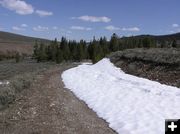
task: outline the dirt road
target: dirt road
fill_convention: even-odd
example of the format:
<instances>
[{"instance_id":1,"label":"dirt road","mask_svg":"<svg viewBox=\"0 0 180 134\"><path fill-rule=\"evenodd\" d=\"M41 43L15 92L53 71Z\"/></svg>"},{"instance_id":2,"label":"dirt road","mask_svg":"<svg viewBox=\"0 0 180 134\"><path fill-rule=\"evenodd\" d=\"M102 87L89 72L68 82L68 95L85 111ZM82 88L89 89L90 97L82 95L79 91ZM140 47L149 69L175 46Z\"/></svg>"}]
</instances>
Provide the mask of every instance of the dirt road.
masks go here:
<instances>
[{"instance_id":1,"label":"dirt road","mask_svg":"<svg viewBox=\"0 0 180 134\"><path fill-rule=\"evenodd\" d=\"M56 67L52 68L46 72L37 76L38 78L29 90L23 91L16 101L7 108L1 111L0 112L0 134L114 134L115 132L110 128L109 128L107 123L103 120L97 117L96 113L89 109L85 103L77 99L73 93L68 90L63 88L64 87L63 83L61 79L61 73L72 66L65 65L61 67Z\"/></svg>"}]
</instances>

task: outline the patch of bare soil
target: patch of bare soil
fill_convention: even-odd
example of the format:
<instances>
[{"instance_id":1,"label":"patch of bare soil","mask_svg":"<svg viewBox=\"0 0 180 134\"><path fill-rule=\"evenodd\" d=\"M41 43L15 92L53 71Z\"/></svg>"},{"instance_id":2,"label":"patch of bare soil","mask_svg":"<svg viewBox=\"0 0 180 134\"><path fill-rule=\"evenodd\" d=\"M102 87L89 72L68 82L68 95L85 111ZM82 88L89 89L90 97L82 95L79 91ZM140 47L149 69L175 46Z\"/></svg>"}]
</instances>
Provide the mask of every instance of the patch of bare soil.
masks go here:
<instances>
[{"instance_id":1,"label":"patch of bare soil","mask_svg":"<svg viewBox=\"0 0 180 134\"><path fill-rule=\"evenodd\" d=\"M38 75L37 79L29 90L24 90L19 97L17 97L16 101L7 108L1 111L0 112L0 134L112 134L116 133L110 128L109 128L107 123L103 120L97 117L96 113L89 109L88 106L77 98L75 96L70 90L64 89L63 83L61 79L61 73L68 68L72 67L72 65L66 66L68 65L63 65L60 67L55 67L48 70L48 71Z\"/></svg>"}]
</instances>

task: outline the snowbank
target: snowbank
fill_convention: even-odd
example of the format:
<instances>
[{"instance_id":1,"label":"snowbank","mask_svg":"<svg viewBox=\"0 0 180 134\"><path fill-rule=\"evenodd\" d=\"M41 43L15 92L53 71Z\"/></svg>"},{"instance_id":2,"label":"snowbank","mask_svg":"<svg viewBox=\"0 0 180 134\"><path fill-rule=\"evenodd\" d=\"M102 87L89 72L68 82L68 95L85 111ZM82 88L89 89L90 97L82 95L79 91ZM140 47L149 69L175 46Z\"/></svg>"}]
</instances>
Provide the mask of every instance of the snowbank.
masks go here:
<instances>
[{"instance_id":1,"label":"snowbank","mask_svg":"<svg viewBox=\"0 0 180 134\"><path fill-rule=\"evenodd\" d=\"M86 102L88 106L96 112L98 116L106 120L109 124L109 126L119 133L122 134L164 134L165 126L165 119L176 119L180 118L180 90L179 88L163 85L157 82L152 81L134 76L126 74L121 70L113 65L109 60L105 58L96 64L94 65L79 65L78 67L70 69L66 71L62 74L62 78L65 84L66 88L71 89L77 97Z\"/></svg>"}]
</instances>

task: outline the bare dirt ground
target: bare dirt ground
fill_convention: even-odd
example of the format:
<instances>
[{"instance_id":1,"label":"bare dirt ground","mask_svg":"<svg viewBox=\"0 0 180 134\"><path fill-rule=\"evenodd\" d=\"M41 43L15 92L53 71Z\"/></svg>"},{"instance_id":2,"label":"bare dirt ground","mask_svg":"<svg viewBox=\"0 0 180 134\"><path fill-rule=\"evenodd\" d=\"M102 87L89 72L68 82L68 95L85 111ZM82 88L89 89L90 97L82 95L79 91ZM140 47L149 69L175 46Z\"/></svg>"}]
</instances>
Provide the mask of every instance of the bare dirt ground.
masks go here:
<instances>
[{"instance_id":1,"label":"bare dirt ground","mask_svg":"<svg viewBox=\"0 0 180 134\"><path fill-rule=\"evenodd\" d=\"M36 80L33 84L30 89L24 91L17 97L16 101L7 108L1 111L0 112L0 134L112 134L116 133L110 128L109 128L107 123L103 120L97 117L96 113L89 109L87 105L83 102L77 99L73 93L66 89L64 89L63 83L61 79L61 73L68 68L72 67L72 65L65 65L61 67L54 67L43 73L38 75Z\"/></svg>"}]
</instances>

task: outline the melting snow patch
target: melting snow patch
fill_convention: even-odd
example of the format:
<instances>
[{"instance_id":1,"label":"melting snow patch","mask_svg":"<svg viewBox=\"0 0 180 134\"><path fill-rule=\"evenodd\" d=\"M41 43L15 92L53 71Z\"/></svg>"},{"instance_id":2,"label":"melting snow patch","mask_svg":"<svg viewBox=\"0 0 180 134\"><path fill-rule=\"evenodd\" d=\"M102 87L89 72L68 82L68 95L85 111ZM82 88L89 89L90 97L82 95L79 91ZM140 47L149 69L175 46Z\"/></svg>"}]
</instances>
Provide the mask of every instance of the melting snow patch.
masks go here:
<instances>
[{"instance_id":1,"label":"melting snow patch","mask_svg":"<svg viewBox=\"0 0 180 134\"><path fill-rule=\"evenodd\" d=\"M9 85L9 81L0 81L0 85Z\"/></svg>"},{"instance_id":2,"label":"melting snow patch","mask_svg":"<svg viewBox=\"0 0 180 134\"><path fill-rule=\"evenodd\" d=\"M83 62L82 65L92 65L92 63L88 62Z\"/></svg>"},{"instance_id":3,"label":"melting snow patch","mask_svg":"<svg viewBox=\"0 0 180 134\"><path fill-rule=\"evenodd\" d=\"M121 134L165 134L165 119L176 119L180 118L180 89L175 87L164 85L157 82L134 76L126 74L121 70L113 65L109 60L105 58L96 64L92 65L87 65L83 64L76 67L63 72L62 77L66 87L67 88L74 92L77 97L86 102L88 106L96 112L98 116L106 120L109 124L109 126Z\"/></svg>"}]
</instances>

